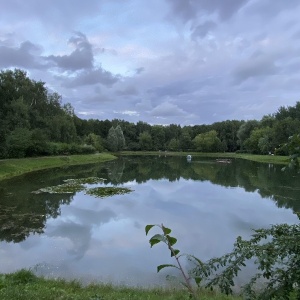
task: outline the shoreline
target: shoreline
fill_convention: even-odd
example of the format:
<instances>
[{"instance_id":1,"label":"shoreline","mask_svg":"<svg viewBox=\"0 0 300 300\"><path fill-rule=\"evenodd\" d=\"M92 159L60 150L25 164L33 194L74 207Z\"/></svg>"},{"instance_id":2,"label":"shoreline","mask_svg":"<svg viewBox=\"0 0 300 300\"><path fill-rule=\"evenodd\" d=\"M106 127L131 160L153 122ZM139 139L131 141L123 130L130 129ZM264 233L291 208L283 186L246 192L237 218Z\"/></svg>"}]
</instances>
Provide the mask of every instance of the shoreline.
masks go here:
<instances>
[{"instance_id":1,"label":"shoreline","mask_svg":"<svg viewBox=\"0 0 300 300\"><path fill-rule=\"evenodd\" d=\"M285 156L260 155L248 154L224 153L210 153L188 152L150 151L152 152L140 151L135 152L131 151L125 151L117 153L103 153L83 155L53 156L10 159L0 160L0 181L23 175L32 172L51 168L85 164L106 162L107 161L115 159L119 156L143 156L150 155L179 156L185 156L190 155L193 157L203 157L221 159L244 159L257 162L286 165L289 161L289 157Z\"/></svg>"},{"instance_id":2,"label":"shoreline","mask_svg":"<svg viewBox=\"0 0 300 300\"><path fill-rule=\"evenodd\" d=\"M117 157L110 153L100 153L96 154L80 155L60 156L56 156L36 157L32 158L10 159L0 160L0 181L23 175L29 173L42 170L60 167L97 163L105 162L116 159Z\"/></svg>"}]
</instances>

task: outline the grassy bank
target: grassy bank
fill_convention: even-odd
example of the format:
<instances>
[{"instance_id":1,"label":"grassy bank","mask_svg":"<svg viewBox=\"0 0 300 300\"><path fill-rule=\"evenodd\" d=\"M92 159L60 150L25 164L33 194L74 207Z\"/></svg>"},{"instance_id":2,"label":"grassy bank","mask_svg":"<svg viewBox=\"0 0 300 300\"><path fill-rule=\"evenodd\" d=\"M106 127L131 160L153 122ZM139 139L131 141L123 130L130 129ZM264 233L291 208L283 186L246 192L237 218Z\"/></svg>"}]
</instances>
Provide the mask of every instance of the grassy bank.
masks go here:
<instances>
[{"instance_id":1,"label":"grassy bank","mask_svg":"<svg viewBox=\"0 0 300 300\"><path fill-rule=\"evenodd\" d=\"M9 178L31 172L44 169L71 165L75 165L93 163L108 161L117 158L113 155L108 153L99 153L101 154L81 155L61 156L41 157L35 158L13 159L0 160L0 180ZM284 156L260 155L245 154L225 153L205 153L193 152L189 153L183 152L160 152L154 151L148 152L138 151L140 152L124 151L115 155L157 155L180 156L185 156L189 154L195 157L228 158L233 159L238 158L265 163L282 164L288 164L288 157Z\"/></svg>"},{"instance_id":2,"label":"grassy bank","mask_svg":"<svg viewBox=\"0 0 300 300\"><path fill-rule=\"evenodd\" d=\"M107 284L92 284L85 287L76 281L67 281L60 279L56 280L52 279L46 279L38 277L29 271L25 270L21 270L11 274L0 274L0 300L7 300L38 299L51 300L55 299L82 300L115 300L120 299L124 300L128 299L132 300L137 299L160 300L164 299L169 300L180 300L189 299L187 292L185 290L161 288L149 288L151 289L140 288L118 287ZM238 300L242 298L227 296L208 291L199 292L199 299L214 300Z\"/></svg>"},{"instance_id":3,"label":"grassy bank","mask_svg":"<svg viewBox=\"0 0 300 300\"><path fill-rule=\"evenodd\" d=\"M111 154L107 153L100 153L98 154L83 155L61 156L41 157L35 158L13 159L0 160L0 180L5 179L24 174L30 172L45 169L65 166L83 164L103 162L117 158Z\"/></svg>"},{"instance_id":4,"label":"grassy bank","mask_svg":"<svg viewBox=\"0 0 300 300\"><path fill-rule=\"evenodd\" d=\"M162 152L153 151L149 152L143 151L136 152L130 151L125 151L120 153L122 154L120 155L158 155L177 156L181 156L192 155L193 157L222 158L227 158L234 159L236 158L243 159L260 162L264 163L283 164L287 164L289 161L289 157L285 156L265 155L244 154L228 153L211 153L189 152L166 152L162 151Z\"/></svg>"}]
</instances>

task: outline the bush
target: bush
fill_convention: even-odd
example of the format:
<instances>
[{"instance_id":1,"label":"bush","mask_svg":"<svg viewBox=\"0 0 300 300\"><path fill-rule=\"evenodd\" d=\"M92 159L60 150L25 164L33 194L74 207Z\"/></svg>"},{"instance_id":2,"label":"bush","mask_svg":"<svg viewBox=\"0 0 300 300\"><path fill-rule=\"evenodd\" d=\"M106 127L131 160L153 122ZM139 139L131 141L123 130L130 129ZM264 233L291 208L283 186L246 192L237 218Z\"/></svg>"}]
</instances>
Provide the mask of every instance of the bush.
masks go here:
<instances>
[{"instance_id":1,"label":"bush","mask_svg":"<svg viewBox=\"0 0 300 300\"><path fill-rule=\"evenodd\" d=\"M50 142L52 143L48 143L47 151L47 155L64 155L83 154L92 154L96 152L96 150L93 146L89 145L79 145L74 143L70 144L64 143L56 143Z\"/></svg>"},{"instance_id":2,"label":"bush","mask_svg":"<svg viewBox=\"0 0 300 300\"><path fill-rule=\"evenodd\" d=\"M300 299L300 223L292 225L284 224L271 225L269 229L256 229L250 240L244 240L239 236L234 245L233 251L219 258L213 258L204 263L198 258L192 255L180 254L180 250L173 248L177 241L175 237L170 236L171 230L163 225L147 225L145 228L146 235L155 226L159 227L162 231L162 234L156 234L149 239L151 247L159 243L165 243L170 251L171 257L174 257L177 265L165 264L157 266L157 272L167 267L179 269L184 279L183 284L187 289L192 298L197 299L195 289L191 282L193 279L198 286L205 286L212 289L216 287L222 292L231 295L234 284L234 279L245 265L252 259L257 266L257 270L255 275L251 279L242 289L245 299L261 299L265 300L276 299ZM195 265L190 271L185 271L180 262L180 258L185 256ZM256 283L262 278L264 279L262 286L258 291ZM300 214L298 216L300 220Z\"/></svg>"}]
</instances>

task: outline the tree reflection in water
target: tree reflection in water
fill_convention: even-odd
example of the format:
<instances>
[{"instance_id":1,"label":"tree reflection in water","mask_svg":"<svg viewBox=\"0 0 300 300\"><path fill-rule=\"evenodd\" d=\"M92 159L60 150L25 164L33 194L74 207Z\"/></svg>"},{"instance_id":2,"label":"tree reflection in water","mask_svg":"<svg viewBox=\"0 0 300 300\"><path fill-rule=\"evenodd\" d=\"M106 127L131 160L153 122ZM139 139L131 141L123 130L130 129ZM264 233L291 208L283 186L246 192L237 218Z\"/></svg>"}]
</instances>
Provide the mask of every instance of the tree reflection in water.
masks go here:
<instances>
[{"instance_id":1,"label":"tree reflection in water","mask_svg":"<svg viewBox=\"0 0 300 300\"><path fill-rule=\"evenodd\" d=\"M290 208L295 212L300 210L300 185L299 178L296 173L281 171L281 166L253 162L239 159L233 160L231 164L221 164L212 159L206 159L194 157L192 161L188 163L185 157L155 156L130 156L121 157L116 160L105 163L80 166L67 167L37 172L9 180L1 181L0 186L0 240L10 242L18 243L24 240L31 234L42 234L48 218L55 218L60 215L60 206L71 202L75 193L65 194L35 194L31 192L44 187L62 184L64 179L72 178L99 177L107 179L104 184L120 186L128 182L136 181L138 184L153 180L167 179L171 182L177 182L180 178L197 181L208 181L226 187L238 187L243 188L248 192L256 191L264 198L270 198L280 207Z\"/></svg>"}]
</instances>

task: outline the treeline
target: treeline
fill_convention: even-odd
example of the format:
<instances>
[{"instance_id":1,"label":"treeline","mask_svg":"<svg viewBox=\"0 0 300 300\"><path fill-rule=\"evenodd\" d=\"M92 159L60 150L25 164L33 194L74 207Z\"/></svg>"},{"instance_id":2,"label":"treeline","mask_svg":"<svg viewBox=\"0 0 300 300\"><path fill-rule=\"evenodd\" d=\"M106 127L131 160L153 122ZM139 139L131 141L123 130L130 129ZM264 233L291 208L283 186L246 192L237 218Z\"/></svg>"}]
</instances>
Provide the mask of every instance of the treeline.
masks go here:
<instances>
[{"instance_id":1,"label":"treeline","mask_svg":"<svg viewBox=\"0 0 300 300\"><path fill-rule=\"evenodd\" d=\"M284 146L290 136L300 132L300 101L293 107L280 107L276 113L263 117L260 121L256 120L245 121L241 120L230 120L214 123L210 125L181 126L176 124L171 124L167 126L153 125L140 121L135 124L120 119L108 120L91 119L87 120L78 118L74 113L74 109L69 103L63 104L60 95L48 92L44 82L31 80L24 71L16 69L0 71L0 158L7 158L33 156L100 152L105 150L114 151L128 150L135 151L166 151L233 152L243 152L259 154L266 154L271 153L287 155L289 151Z\"/></svg>"}]
</instances>

